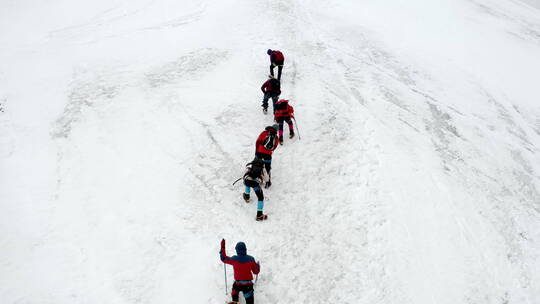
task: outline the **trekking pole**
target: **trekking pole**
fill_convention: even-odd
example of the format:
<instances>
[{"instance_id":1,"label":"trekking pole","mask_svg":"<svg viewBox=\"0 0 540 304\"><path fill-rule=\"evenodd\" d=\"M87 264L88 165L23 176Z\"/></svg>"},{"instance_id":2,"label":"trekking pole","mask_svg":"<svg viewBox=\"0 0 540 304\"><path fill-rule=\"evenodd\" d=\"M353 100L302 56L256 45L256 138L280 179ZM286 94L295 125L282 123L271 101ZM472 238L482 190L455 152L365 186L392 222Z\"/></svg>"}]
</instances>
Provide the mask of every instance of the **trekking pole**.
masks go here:
<instances>
[{"instance_id":1,"label":"trekking pole","mask_svg":"<svg viewBox=\"0 0 540 304\"><path fill-rule=\"evenodd\" d=\"M255 288L258 280L258 274L256 274L256 278L254 284L254 286ZM257 264L259 264L259 261L257 261Z\"/></svg>"},{"instance_id":2,"label":"trekking pole","mask_svg":"<svg viewBox=\"0 0 540 304\"><path fill-rule=\"evenodd\" d=\"M238 178L235 182L234 181L232 185L234 186L238 181L242 179L242 177Z\"/></svg>"},{"instance_id":3,"label":"trekking pole","mask_svg":"<svg viewBox=\"0 0 540 304\"><path fill-rule=\"evenodd\" d=\"M227 296L228 293L227 288L227 284L226 269L226 264L222 264L224 265L224 274L225 286L225 290Z\"/></svg>"},{"instance_id":4,"label":"trekking pole","mask_svg":"<svg viewBox=\"0 0 540 304\"><path fill-rule=\"evenodd\" d=\"M295 123L295 126L297 130L298 135L298 139L301 140L301 138L298 128L298 124L294 116L292 116L293 119Z\"/></svg>"}]
</instances>

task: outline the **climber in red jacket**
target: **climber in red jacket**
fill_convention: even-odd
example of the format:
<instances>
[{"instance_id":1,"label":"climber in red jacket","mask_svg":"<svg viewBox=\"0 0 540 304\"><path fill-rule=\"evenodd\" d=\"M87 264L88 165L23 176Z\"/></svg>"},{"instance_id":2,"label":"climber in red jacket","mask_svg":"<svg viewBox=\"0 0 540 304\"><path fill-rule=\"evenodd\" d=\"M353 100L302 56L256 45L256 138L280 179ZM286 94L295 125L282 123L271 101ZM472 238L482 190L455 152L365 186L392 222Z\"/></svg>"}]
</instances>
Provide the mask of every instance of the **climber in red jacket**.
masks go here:
<instances>
[{"instance_id":1,"label":"climber in red jacket","mask_svg":"<svg viewBox=\"0 0 540 304\"><path fill-rule=\"evenodd\" d=\"M233 266L235 280L233 284L231 294L233 303L239 303L239 293L242 292L247 304L254 304L253 274L259 274L260 270L260 266L251 255L247 255L247 247L244 242L238 242L235 247L237 255L230 257L226 255L225 244L225 240L222 238L221 244L220 257L222 262Z\"/></svg>"},{"instance_id":2,"label":"climber in red jacket","mask_svg":"<svg viewBox=\"0 0 540 304\"><path fill-rule=\"evenodd\" d=\"M265 188L271 187L271 167L272 155L273 151L277 148L278 144L278 140L277 135L278 126L279 125L275 124L271 126L267 126L263 132L259 136L256 141L256 149L255 156L263 160L265 164L265 168L269 176L268 180L265 184Z\"/></svg>"},{"instance_id":3,"label":"climber in red jacket","mask_svg":"<svg viewBox=\"0 0 540 304\"><path fill-rule=\"evenodd\" d=\"M284 56L282 52L278 50L273 50L269 49L268 48L267 53L270 57L270 63L271 61L270 68L270 73L273 77L274 75L274 67L278 66L278 75L277 80L280 81L282 71L284 63Z\"/></svg>"},{"instance_id":4,"label":"climber in red jacket","mask_svg":"<svg viewBox=\"0 0 540 304\"><path fill-rule=\"evenodd\" d=\"M263 111L264 114L268 113L267 112L268 105L268 101L271 97L273 105L273 109L274 109L274 105L277 101L281 93L280 86L280 82L271 75L269 75L269 79L265 82L263 84L261 87L261 91L262 91L264 95L262 103Z\"/></svg>"},{"instance_id":5,"label":"climber in red jacket","mask_svg":"<svg viewBox=\"0 0 540 304\"><path fill-rule=\"evenodd\" d=\"M295 134L294 133L293 123L291 118L294 118L294 108L289 104L289 100L284 99L280 99L279 101L275 103L274 117L279 126L278 133L279 143L283 145L283 126L285 121L288 125L289 131L289 138L293 138Z\"/></svg>"}]
</instances>

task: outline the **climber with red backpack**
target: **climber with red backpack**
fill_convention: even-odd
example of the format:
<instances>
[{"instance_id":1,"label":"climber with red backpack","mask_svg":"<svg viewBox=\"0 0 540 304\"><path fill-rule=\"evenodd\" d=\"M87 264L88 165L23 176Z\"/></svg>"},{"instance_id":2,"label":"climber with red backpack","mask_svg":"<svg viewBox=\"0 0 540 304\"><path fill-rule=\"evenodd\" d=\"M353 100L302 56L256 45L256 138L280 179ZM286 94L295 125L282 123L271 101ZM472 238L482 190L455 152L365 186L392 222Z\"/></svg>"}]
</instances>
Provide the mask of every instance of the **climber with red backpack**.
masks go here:
<instances>
[{"instance_id":1,"label":"climber with red backpack","mask_svg":"<svg viewBox=\"0 0 540 304\"><path fill-rule=\"evenodd\" d=\"M274 69L277 65L278 69L278 75L277 80L280 81L281 77L281 75L284 63L284 59L285 59L283 54L281 51L277 50L267 49L267 53L270 57L270 63L271 61L270 68L270 73L273 77L274 75Z\"/></svg>"},{"instance_id":2,"label":"climber with red backpack","mask_svg":"<svg viewBox=\"0 0 540 304\"><path fill-rule=\"evenodd\" d=\"M259 135L256 141L256 147L255 157L262 159L265 165L265 168L268 174L268 180L265 184L265 188L271 187L271 167L272 155L273 151L277 148L278 144L278 140L277 135L278 126L279 125L275 124L271 126L267 126L263 132Z\"/></svg>"},{"instance_id":3,"label":"climber with red backpack","mask_svg":"<svg viewBox=\"0 0 540 304\"><path fill-rule=\"evenodd\" d=\"M283 144L283 124L285 121L288 125L289 131L289 138L293 138L295 136L294 131L292 119L290 118L294 119L294 108L289 104L289 100L284 99L280 99L275 105L274 116L275 121L279 124L278 134L278 138L281 145Z\"/></svg>"}]
</instances>

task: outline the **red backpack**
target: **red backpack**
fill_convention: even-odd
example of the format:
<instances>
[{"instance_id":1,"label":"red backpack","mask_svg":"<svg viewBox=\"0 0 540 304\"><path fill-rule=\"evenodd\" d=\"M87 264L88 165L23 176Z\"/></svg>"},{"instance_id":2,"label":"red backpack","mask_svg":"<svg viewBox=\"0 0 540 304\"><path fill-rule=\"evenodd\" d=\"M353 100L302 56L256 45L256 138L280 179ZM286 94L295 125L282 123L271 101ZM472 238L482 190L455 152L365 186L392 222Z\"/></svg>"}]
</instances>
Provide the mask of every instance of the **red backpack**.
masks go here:
<instances>
[{"instance_id":1,"label":"red backpack","mask_svg":"<svg viewBox=\"0 0 540 304\"><path fill-rule=\"evenodd\" d=\"M289 100L282 99L275 103L275 111L274 113L275 117L285 117L292 116L292 115L294 111L293 107L288 104Z\"/></svg>"},{"instance_id":2,"label":"red backpack","mask_svg":"<svg viewBox=\"0 0 540 304\"><path fill-rule=\"evenodd\" d=\"M284 55L282 54L283 53L277 50L274 50L272 53L274 61L284 61Z\"/></svg>"}]
</instances>

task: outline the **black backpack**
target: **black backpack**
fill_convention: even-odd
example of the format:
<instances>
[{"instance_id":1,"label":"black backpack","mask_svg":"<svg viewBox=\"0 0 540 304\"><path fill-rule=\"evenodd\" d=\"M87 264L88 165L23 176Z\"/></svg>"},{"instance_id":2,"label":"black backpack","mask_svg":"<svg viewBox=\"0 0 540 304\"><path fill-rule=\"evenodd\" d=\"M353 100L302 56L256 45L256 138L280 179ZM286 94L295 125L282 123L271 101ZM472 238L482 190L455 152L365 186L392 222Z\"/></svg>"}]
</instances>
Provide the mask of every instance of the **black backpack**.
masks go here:
<instances>
[{"instance_id":1,"label":"black backpack","mask_svg":"<svg viewBox=\"0 0 540 304\"><path fill-rule=\"evenodd\" d=\"M271 79L270 80L270 85L271 83L270 87L275 91L279 91L280 89L280 81L276 80L278 79L273 78Z\"/></svg>"},{"instance_id":2,"label":"black backpack","mask_svg":"<svg viewBox=\"0 0 540 304\"><path fill-rule=\"evenodd\" d=\"M276 144L276 133L274 132L269 132L267 136L264 140L262 144L264 147L266 149L271 151L275 146Z\"/></svg>"},{"instance_id":3,"label":"black backpack","mask_svg":"<svg viewBox=\"0 0 540 304\"><path fill-rule=\"evenodd\" d=\"M251 167L248 173L249 176L253 178L258 178L262 177L263 167L264 169L264 164L263 160L259 158L255 158L250 164L251 164Z\"/></svg>"}]
</instances>

